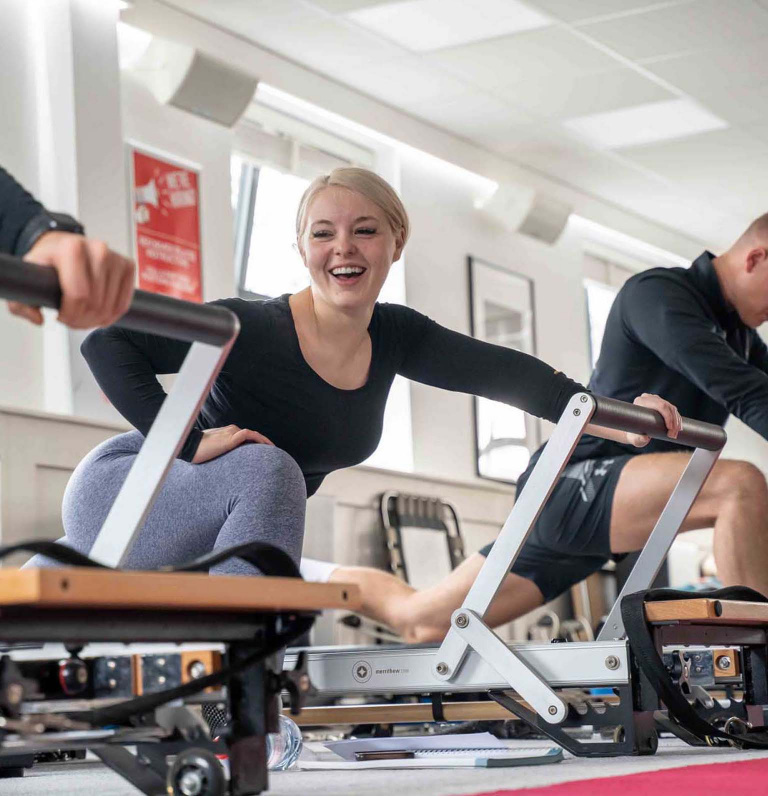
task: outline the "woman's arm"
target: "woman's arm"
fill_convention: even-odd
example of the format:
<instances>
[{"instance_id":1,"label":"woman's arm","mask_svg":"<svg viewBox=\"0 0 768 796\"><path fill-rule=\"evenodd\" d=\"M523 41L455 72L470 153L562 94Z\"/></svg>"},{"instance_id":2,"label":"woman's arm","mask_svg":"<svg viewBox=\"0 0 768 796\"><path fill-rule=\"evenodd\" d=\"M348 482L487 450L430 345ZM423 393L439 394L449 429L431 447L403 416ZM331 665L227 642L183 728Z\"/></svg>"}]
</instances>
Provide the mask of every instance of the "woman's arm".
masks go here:
<instances>
[{"instance_id":1,"label":"woman's arm","mask_svg":"<svg viewBox=\"0 0 768 796\"><path fill-rule=\"evenodd\" d=\"M570 399L575 393L587 391L585 387L533 356L505 347L484 342L441 326L427 317L407 308L397 308L401 327L400 331L403 358L397 372L409 379L443 389L475 395L515 406L535 416L556 422Z\"/></svg>"},{"instance_id":2,"label":"woman's arm","mask_svg":"<svg viewBox=\"0 0 768 796\"><path fill-rule=\"evenodd\" d=\"M81 351L102 390L121 415L146 437L167 395L156 378L157 374L177 373L190 347L190 343L149 334L130 331L114 327L93 331L83 342ZM201 429L193 428L180 453L180 458L189 461L193 458L201 437Z\"/></svg>"},{"instance_id":3,"label":"woman's arm","mask_svg":"<svg viewBox=\"0 0 768 796\"><path fill-rule=\"evenodd\" d=\"M484 342L445 328L423 315L407 308L401 308L405 356L398 372L412 380L449 390L472 394L513 405L531 414L556 423L572 396L587 389L537 358L512 349ZM669 435L675 439L680 429L680 416L676 408L657 396L645 394L635 399L635 403L659 411L665 419ZM650 441L648 437L596 426L591 424L586 427L586 433L642 448Z\"/></svg>"}]
</instances>

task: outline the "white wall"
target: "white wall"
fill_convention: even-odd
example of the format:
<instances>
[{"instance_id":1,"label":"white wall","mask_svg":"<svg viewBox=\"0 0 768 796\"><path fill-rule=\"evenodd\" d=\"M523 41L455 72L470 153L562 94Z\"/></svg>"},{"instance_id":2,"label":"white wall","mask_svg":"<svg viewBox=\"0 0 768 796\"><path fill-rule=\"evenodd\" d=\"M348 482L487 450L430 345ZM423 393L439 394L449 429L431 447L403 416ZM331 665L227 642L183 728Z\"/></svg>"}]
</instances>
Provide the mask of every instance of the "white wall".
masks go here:
<instances>
[{"instance_id":1,"label":"white wall","mask_svg":"<svg viewBox=\"0 0 768 796\"><path fill-rule=\"evenodd\" d=\"M0 145L0 162L49 208L74 214L85 224L90 235L106 240L117 250L125 250L126 186L119 169L114 169L122 148L116 30L117 4L98 0L48 0L44 3L8 0L3 5L0 33L0 100L4 109ZM14 343L3 346L0 364L0 404L68 412L79 407L77 400L82 387L87 395L90 376L79 364L77 350L81 336L49 322L44 332L10 317L3 311L0 317L0 339Z\"/></svg>"},{"instance_id":2,"label":"white wall","mask_svg":"<svg viewBox=\"0 0 768 796\"><path fill-rule=\"evenodd\" d=\"M0 80L0 107L4 108L0 121L0 163L33 191L38 191L38 165L36 139L36 105L34 61L30 56L31 51L29 9L25 0L7 0L3 7L0 29L0 66L3 76ZM42 408L43 392L43 349L42 336L30 327L25 326L9 314L4 304L0 308L0 374L0 404L10 404L32 408Z\"/></svg>"},{"instance_id":3,"label":"white wall","mask_svg":"<svg viewBox=\"0 0 768 796\"><path fill-rule=\"evenodd\" d=\"M204 301L234 295L233 245L233 216L231 208L230 167L233 134L229 129L189 113L158 103L149 91L124 70L122 84L123 135L125 141L183 161L199 169L201 198L200 210ZM129 156L126 150L124 163Z\"/></svg>"},{"instance_id":4,"label":"white wall","mask_svg":"<svg viewBox=\"0 0 768 796\"><path fill-rule=\"evenodd\" d=\"M481 197L485 187L468 173L411 152L404 152L401 161L402 193L412 221L413 234L406 250L406 290L409 304L444 325L467 334L470 330L467 255L475 256L531 278L535 284L537 356L579 381L588 378L588 346L580 243L566 232L554 247L502 228L473 206L475 198ZM475 447L471 397L413 383L411 391L414 429L414 458L416 471L436 476L475 480Z\"/></svg>"}]
</instances>

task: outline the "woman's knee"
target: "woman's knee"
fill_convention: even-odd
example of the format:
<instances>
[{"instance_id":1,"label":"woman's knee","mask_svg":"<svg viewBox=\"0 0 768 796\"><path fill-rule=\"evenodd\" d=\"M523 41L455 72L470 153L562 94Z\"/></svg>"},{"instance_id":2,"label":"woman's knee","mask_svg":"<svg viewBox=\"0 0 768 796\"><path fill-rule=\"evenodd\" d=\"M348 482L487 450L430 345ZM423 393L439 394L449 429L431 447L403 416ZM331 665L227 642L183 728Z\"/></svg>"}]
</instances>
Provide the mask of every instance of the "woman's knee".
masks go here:
<instances>
[{"instance_id":1,"label":"woman's knee","mask_svg":"<svg viewBox=\"0 0 768 796\"><path fill-rule=\"evenodd\" d=\"M227 454L223 458L231 457L236 471L244 481L244 486L252 488L257 485L282 494L291 496L302 500L306 500L306 486L303 474L297 462L284 450L275 446L263 444L245 444Z\"/></svg>"},{"instance_id":2,"label":"woman's knee","mask_svg":"<svg viewBox=\"0 0 768 796\"><path fill-rule=\"evenodd\" d=\"M93 449L77 466L71 476L65 490L62 503L62 522L69 541L79 549L85 550L93 540L104 521L123 483L141 445L141 435L137 432L130 432L110 439Z\"/></svg>"}]
</instances>

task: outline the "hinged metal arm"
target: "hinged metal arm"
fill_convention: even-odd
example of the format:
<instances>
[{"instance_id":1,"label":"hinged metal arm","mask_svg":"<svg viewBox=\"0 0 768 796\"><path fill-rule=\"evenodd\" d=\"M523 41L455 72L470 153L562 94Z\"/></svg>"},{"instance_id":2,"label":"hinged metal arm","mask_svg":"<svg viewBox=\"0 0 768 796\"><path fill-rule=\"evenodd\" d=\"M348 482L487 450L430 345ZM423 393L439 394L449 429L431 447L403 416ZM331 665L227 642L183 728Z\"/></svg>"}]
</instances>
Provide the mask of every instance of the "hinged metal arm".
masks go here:
<instances>
[{"instance_id":1,"label":"hinged metal arm","mask_svg":"<svg viewBox=\"0 0 768 796\"><path fill-rule=\"evenodd\" d=\"M582 433L589 423L595 408L595 400L590 394L581 393L572 397L514 506L462 605L462 612L471 611L479 617L483 617L520 551ZM442 680L450 680L455 676L468 651L468 643L452 626L442 644L435 660L435 675Z\"/></svg>"},{"instance_id":2,"label":"hinged metal arm","mask_svg":"<svg viewBox=\"0 0 768 796\"><path fill-rule=\"evenodd\" d=\"M174 386L161 408L90 552L91 557L104 564L115 567L123 563L173 461L180 449L205 399L239 332L239 322L234 313L223 307L197 304L137 290L128 311L115 325L183 340L193 343L176 379ZM0 297L38 306L58 308L61 300L61 290L55 268L25 262L0 253Z\"/></svg>"}]
</instances>

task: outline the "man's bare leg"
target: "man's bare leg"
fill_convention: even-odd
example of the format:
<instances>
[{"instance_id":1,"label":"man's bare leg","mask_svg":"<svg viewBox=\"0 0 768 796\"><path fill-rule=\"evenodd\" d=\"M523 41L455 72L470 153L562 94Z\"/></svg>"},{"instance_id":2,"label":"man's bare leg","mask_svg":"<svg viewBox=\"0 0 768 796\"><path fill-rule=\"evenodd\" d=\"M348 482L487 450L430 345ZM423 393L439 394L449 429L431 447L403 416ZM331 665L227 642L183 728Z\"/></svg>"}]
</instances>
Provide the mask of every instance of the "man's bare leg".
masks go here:
<instances>
[{"instance_id":1,"label":"man's bare leg","mask_svg":"<svg viewBox=\"0 0 768 796\"><path fill-rule=\"evenodd\" d=\"M743 461L723 460L717 462L682 527L682 531L714 527L714 552L718 575L725 585L746 585L768 595L768 487L761 471L753 465ZM612 552L617 553L634 551L642 548L690 456L684 453L665 453L636 456L626 464L619 478L614 497L610 533Z\"/></svg>"},{"instance_id":2,"label":"man's bare leg","mask_svg":"<svg viewBox=\"0 0 768 796\"><path fill-rule=\"evenodd\" d=\"M724 460L717 462L682 527L682 531L715 527L714 550L719 576L725 585L746 585L768 595L768 486L761 472L748 462ZM435 587L418 592L388 572L362 567L341 567L333 573L332 580L357 583L363 592L363 614L391 627L409 642L441 641L449 626L451 613L459 607L486 559L476 552ZM614 553L631 552L642 548L690 457L685 452L637 455L626 464L619 479L614 497L610 530L611 548ZM509 573L486 615L486 622L493 627L515 619L543 603L542 595L533 582Z\"/></svg>"},{"instance_id":3,"label":"man's bare leg","mask_svg":"<svg viewBox=\"0 0 768 796\"><path fill-rule=\"evenodd\" d=\"M483 555L476 553L471 555L442 581L433 587L418 591L395 576L384 571L365 567L338 567L330 577L330 582L354 583L360 586L362 597L361 614L392 628L408 643L424 643L441 641L449 628L451 613L460 606L486 559ZM508 574L486 616L486 622L493 627L519 617L543 603L543 596L533 582L514 574Z\"/></svg>"}]
</instances>

